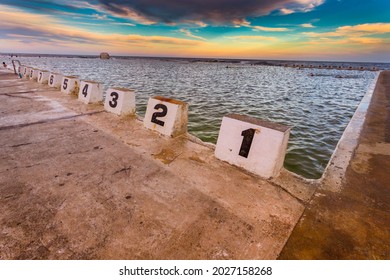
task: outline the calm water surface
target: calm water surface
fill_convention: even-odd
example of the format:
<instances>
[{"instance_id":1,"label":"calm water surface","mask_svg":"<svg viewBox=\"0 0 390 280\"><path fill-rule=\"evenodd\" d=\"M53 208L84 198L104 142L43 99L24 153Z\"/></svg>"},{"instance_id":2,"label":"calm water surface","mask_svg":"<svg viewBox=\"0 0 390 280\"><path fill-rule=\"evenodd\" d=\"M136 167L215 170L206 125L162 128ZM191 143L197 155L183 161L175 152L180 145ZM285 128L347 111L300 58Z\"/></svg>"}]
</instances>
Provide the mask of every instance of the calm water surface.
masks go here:
<instances>
[{"instance_id":1,"label":"calm water surface","mask_svg":"<svg viewBox=\"0 0 390 280\"><path fill-rule=\"evenodd\" d=\"M292 127L285 163L285 168L309 178L319 178L323 172L338 141L360 101L378 72L317 69L302 69L271 66L202 62L192 63L184 61L164 60L141 58L104 60L88 58L49 58L28 57L20 59L23 64L68 75L77 75L82 79L94 80L104 83L106 89L110 86L120 86L136 90L138 115L143 116L149 96L161 95L189 102L189 132L205 141L216 143L221 122L223 116L230 113L239 113L284 124Z\"/></svg>"}]
</instances>

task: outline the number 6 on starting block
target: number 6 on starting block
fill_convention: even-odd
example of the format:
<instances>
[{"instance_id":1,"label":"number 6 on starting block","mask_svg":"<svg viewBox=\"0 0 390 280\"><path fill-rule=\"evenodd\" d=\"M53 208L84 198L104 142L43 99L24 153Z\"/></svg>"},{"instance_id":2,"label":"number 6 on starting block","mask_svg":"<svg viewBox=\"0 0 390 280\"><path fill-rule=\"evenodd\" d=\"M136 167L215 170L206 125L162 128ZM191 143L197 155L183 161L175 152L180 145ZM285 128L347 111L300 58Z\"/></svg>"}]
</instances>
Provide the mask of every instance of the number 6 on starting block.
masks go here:
<instances>
[{"instance_id":1,"label":"number 6 on starting block","mask_svg":"<svg viewBox=\"0 0 390 280\"><path fill-rule=\"evenodd\" d=\"M282 168L287 147L290 129L286 126L246 116L235 114L229 114L223 118L215 150L215 156L220 159L229 163L243 168L262 177L267 178L276 177Z\"/></svg>"},{"instance_id":2,"label":"number 6 on starting block","mask_svg":"<svg viewBox=\"0 0 390 280\"><path fill-rule=\"evenodd\" d=\"M184 102L172 99L159 96L149 98L144 120L144 126L149 129L157 131L161 134L169 136L174 137L187 132L188 116L188 104Z\"/></svg>"},{"instance_id":3,"label":"number 6 on starting block","mask_svg":"<svg viewBox=\"0 0 390 280\"><path fill-rule=\"evenodd\" d=\"M106 111L119 115L135 114L136 108L135 99L135 95L134 91L128 89L122 88L109 88L106 93L105 102L104 107Z\"/></svg>"},{"instance_id":4,"label":"number 6 on starting block","mask_svg":"<svg viewBox=\"0 0 390 280\"><path fill-rule=\"evenodd\" d=\"M54 73L50 73L50 75L48 81L48 85L51 87L60 88L63 77L63 75L62 74Z\"/></svg>"},{"instance_id":5,"label":"number 6 on starting block","mask_svg":"<svg viewBox=\"0 0 390 280\"><path fill-rule=\"evenodd\" d=\"M103 100L103 88L102 84L92 81L82 81L80 86L78 98L80 100L86 104L95 103L99 102Z\"/></svg>"}]
</instances>

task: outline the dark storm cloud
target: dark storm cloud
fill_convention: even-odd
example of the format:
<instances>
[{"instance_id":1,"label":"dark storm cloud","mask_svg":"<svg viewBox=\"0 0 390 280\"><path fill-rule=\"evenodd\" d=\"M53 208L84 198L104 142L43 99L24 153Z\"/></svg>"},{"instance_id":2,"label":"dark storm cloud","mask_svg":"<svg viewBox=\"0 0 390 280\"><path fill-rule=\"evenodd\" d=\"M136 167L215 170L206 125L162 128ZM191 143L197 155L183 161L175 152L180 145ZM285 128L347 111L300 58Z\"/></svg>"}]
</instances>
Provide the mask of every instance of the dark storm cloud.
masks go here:
<instances>
[{"instance_id":1,"label":"dark storm cloud","mask_svg":"<svg viewBox=\"0 0 390 280\"><path fill-rule=\"evenodd\" d=\"M152 21L169 23L187 21L199 21L217 23L231 23L235 20L253 16L265 15L275 10L290 7L306 6L313 3L324 2L316 0L311 1L309 0L115 0L111 1L103 0L99 0L101 6L113 13L118 15L131 17L134 15L142 16Z\"/></svg>"}]
</instances>

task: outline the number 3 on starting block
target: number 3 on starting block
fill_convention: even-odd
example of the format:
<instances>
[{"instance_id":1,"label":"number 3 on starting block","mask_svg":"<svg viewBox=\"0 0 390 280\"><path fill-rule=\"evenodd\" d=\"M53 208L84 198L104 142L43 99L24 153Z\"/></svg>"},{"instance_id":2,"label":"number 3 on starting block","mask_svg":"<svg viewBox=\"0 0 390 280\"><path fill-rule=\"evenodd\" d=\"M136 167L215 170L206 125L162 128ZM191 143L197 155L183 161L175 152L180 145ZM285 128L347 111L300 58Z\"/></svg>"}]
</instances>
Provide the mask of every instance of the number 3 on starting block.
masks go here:
<instances>
[{"instance_id":1,"label":"number 3 on starting block","mask_svg":"<svg viewBox=\"0 0 390 280\"><path fill-rule=\"evenodd\" d=\"M157 96L149 99L145 115L144 122L144 126L149 129L157 131L162 134L173 137L180 135L187 132L188 116L188 104L184 102L172 99L159 96Z\"/></svg>"},{"instance_id":2,"label":"number 3 on starting block","mask_svg":"<svg viewBox=\"0 0 390 280\"><path fill-rule=\"evenodd\" d=\"M267 178L276 177L282 168L287 147L290 129L289 127L283 125L261 120L246 116L235 114L230 114L223 118L219 134L215 151L215 156L220 159L229 163L243 168L262 177Z\"/></svg>"},{"instance_id":3,"label":"number 3 on starting block","mask_svg":"<svg viewBox=\"0 0 390 280\"><path fill-rule=\"evenodd\" d=\"M135 92L131 90L122 88L109 88L106 93L105 102L104 107L106 111L111 112L118 115L122 115L135 114L136 109L135 100Z\"/></svg>"}]
</instances>

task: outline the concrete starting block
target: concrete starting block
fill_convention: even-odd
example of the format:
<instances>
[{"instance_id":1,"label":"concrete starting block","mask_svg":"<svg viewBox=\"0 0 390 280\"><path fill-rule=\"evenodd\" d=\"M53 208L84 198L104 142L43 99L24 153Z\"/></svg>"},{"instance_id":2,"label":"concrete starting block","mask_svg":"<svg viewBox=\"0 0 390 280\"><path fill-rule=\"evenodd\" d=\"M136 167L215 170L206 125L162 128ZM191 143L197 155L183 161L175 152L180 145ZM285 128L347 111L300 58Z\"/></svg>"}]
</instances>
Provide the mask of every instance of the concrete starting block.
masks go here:
<instances>
[{"instance_id":1,"label":"concrete starting block","mask_svg":"<svg viewBox=\"0 0 390 280\"><path fill-rule=\"evenodd\" d=\"M86 104L95 103L99 102L103 100L103 85L100 83L92 81L82 81L80 87L78 97L79 101L80 100Z\"/></svg>"},{"instance_id":2,"label":"concrete starting block","mask_svg":"<svg viewBox=\"0 0 390 280\"><path fill-rule=\"evenodd\" d=\"M20 67L20 73L23 78L26 74L27 70L27 66L23 65Z\"/></svg>"},{"instance_id":3,"label":"concrete starting block","mask_svg":"<svg viewBox=\"0 0 390 280\"><path fill-rule=\"evenodd\" d=\"M253 173L265 178L277 177L283 165L290 131L290 128L286 126L246 116L235 114L229 114L223 118L217 142L215 153L216 157L231 164L241 167Z\"/></svg>"},{"instance_id":4,"label":"concrete starting block","mask_svg":"<svg viewBox=\"0 0 390 280\"><path fill-rule=\"evenodd\" d=\"M37 81L39 71L41 70L37 69L32 69L31 67L30 72L30 80Z\"/></svg>"},{"instance_id":5,"label":"concrete starting block","mask_svg":"<svg viewBox=\"0 0 390 280\"><path fill-rule=\"evenodd\" d=\"M60 88L63 79L63 75L62 74L54 73L50 73L49 79L48 80L48 84L50 87L59 88Z\"/></svg>"},{"instance_id":6,"label":"concrete starting block","mask_svg":"<svg viewBox=\"0 0 390 280\"><path fill-rule=\"evenodd\" d=\"M156 131L164 135L175 137L182 134L187 132L188 118L188 104L184 102L172 99L159 96L149 98L144 120L144 126L149 129Z\"/></svg>"},{"instance_id":7,"label":"concrete starting block","mask_svg":"<svg viewBox=\"0 0 390 280\"><path fill-rule=\"evenodd\" d=\"M78 94L80 82L78 77L74 76L65 76L62 78L61 87L61 92L67 94Z\"/></svg>"},{"instance_id":8,"label":"concrete starting block","mask_svg":"<svg viewBox=\"0 0 390 280\"><path fill-rule=\"evenodd\" d=\"M135 97L135 91L123 88L109 88L106 93L105 102L104 107L106 111L111 112L118 115L122 115L135 114L136 110Z\"/></svg>"},{"instance_id":9,"label":"concrete starting block","mask_svg":"<svg viewBox=\"0 0 390 280\"><path fill-rule=\"evenodd\" d=\"M30 79L30 72L32 68L31 67L27 67L27 65L24 69L23 73L23 77L26 79Z\"/></svg>"},{"instance_id":10,"label":"concrete starting block","mask_svg":"<svg viewBox=\"0 0 390 280\"><path fill-rule=\"evenodd\" d=\"M43 84L47 84L48 82L49 77L50 73L47 71L42 71L42 70L38 72L38 83Z\"/></svg>"}]
</instances>

